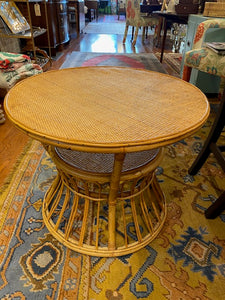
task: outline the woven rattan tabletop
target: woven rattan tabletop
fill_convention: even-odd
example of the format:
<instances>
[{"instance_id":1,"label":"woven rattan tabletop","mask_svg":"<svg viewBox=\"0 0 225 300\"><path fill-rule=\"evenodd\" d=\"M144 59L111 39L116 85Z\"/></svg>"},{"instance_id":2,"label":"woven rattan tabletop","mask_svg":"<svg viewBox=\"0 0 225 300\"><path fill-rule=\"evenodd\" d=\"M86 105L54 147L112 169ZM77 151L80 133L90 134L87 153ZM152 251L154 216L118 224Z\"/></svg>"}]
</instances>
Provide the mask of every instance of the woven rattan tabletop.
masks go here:
<instances>
[{"instance_id":1,"label":"woven rattan tabletop","mask_svg":"<svg viewBox=\"0 0 225 300\"><path fill-rule=\"evenodd\" d=\"M192 85L177 78L160 73L144 70L120 67L82 67L47 72L23 80L10 90L5 99L5 110L10 120L18 127L34 138L44 143L61 146L69 149L99 152L128 152L151 149L175 142L195 132L207 119L209 112L209 105L206 97L201 91Z\"/></svg>"}]
</instances>

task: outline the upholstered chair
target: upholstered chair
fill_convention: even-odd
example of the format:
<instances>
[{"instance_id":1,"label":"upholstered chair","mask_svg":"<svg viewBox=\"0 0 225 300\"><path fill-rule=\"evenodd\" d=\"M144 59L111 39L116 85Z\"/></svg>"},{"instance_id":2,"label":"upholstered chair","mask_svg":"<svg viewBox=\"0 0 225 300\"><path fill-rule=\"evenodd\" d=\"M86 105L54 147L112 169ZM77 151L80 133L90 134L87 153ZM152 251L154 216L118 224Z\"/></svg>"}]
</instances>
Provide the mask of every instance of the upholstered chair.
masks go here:
<instances>
[{"instance_id":1,"label":"upholstered chair","mask_svg":"<svg viewBox=\"0 0 225 300\"><path fill-rule=\"evenodd\" d=\"M195 36L193 45L192 50L185 53L184 61L183 78L184 80L188 81L190 80L191 72L192 68L196 69L200 71L221 77L221 86L223 86L225 79L225 55L219 55L212 50L206 47L205 38L207 30L211 28L224 28L225 32L225 19L210 19L212 20L207 20L199 24Z\"/></svg>"},{"instance_id":2,"label":"upholstered chair","mask_svg":"<svg viewBox=\"0 0 225 300\"><path fill-rule=\"evenodd\" d=\"M206 47L205 38L206 31L210 28L225 28L225 19L212 19L200 23L197 29L194 40L193 49L185 53L184 62L183 79L189 82L192 68L199 70L206 73L219 76L222 82L220 93L220 104L214 121L208 136L199 154L189 170L189 175L195 175L201 168L211 153L213 153L222 169L225 173L225 159L223 153L225 150L225 146L217 142L223 133L223 131L225 124L225 89L224 85L225 79L225 55L221 55ZM225 190L219 195L218 199L205 211L206 218L216 218L225 208Z\"/></svg>"},{"instance_id":3,"label":"upholstered chair","mask_svg":"<svg viewBox=\"0 0 225 300\"><path fill-rule=\"evenodd\" d=\"M148 26L153 26L158 24L158 18L154 18L149 16L143 15L140 11L140 0L127 0L126 3L126 24L123 42L124 44L126 41L127 35L129 27L130 26L134 27L135 28L135 32L134 37L132 43L133 46L135 46L138 34L139 28L141 27L143 28L142 37L142 42L144 41L145 35L145 30L146 30Z\"/></svg>"}]
</instances>

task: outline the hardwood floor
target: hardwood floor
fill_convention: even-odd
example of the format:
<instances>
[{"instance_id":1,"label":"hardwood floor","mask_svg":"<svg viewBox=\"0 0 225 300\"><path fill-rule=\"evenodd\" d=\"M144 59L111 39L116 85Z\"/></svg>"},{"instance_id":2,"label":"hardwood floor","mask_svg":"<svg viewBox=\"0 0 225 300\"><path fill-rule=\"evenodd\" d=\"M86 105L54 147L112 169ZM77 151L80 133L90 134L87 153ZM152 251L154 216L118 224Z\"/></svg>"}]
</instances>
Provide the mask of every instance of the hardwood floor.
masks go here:
<instances>
[{"instance_id":1,"label":"hardwood floor","mask_svg":"<svg viewBox=\"0 0 225 300\"><path fill-rule=\"evenodd\" d=\"M53 61L52 65L48 70L59 69L66 58L72 51L89 52L102 52L102 48L104 44L104 52L107 52L107 44L111 39L115 46L115 53L143 53L160 52L160 49L153 47L153 40L152 36L148 37L148 38L143 45L140 37L139 36L135 47L132 47L128 37L125 47L122 42L123 35L101 35L103 34L81 34L79 38L76 38L76 34L72 34L70 42L65 46L59 59ZM23 150L29 139L30 138L14 127L6 117L6 122L2 125L0 125L0 139L1 143L0 148L0 187L2 186L5 180L12 170L15 163ZM113 22L117 20L117 16L99 16L98 22ZM169 74L174 75L171 69L164 63L162 64ZM169 42L165 51L171 51ZM2 94L0 103L2 104L4 98ZM93 51L93 45L95 42L95 51Z\"/></svg>"}]
</instances>

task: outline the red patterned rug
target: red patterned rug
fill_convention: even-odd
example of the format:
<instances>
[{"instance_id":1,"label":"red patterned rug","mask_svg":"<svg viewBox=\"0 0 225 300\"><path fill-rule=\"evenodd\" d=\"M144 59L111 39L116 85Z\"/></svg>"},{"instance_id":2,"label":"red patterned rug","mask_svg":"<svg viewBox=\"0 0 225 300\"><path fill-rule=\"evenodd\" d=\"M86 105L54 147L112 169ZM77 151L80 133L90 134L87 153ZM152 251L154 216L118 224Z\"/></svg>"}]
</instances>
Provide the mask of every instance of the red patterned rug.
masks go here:
<instances>
[{"instance_id":1,"label":"red patterned rug","mask_svg":"<svg viewBox=\"0 0 225 300\"><path fill-rule=\"evenodd\" d=\"M67 58L65 62L62 64L61 69L66 68L78 67L83 66L123 66L136 68L140 68L163 73L167 73L166 72L163 67L159 61L153 53L126 54L102 53L92 53L76 52L72 52Z\"/></svg>"}]
</instances>

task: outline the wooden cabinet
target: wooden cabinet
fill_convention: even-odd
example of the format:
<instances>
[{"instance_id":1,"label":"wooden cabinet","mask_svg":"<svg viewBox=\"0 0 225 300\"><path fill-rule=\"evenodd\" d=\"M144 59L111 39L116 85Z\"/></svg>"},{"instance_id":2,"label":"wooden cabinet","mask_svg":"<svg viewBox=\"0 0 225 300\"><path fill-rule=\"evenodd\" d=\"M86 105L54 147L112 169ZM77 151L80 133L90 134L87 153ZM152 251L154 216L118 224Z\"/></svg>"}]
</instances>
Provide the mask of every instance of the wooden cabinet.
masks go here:
<instances>
[{"instance_id":1,"label":"wooden cabinet","mask_svg":"<svg viewBox=\"0 0 225 300\"><path fill-rule=\"evenodd\" d=\"M78 15L78 24L79 32L82 33L85 26L85 21L84 6L84 0L77 0L76 3L77 1Z\"/></svg>"},{"instance_id":2,"label":"wooden cabinet","mask_svg":"<svg viewBox=\"0 0 225 300\"><path fill-rule=\"evenodd\" d=\"M46 3L47 9L47 19L49 31L49 35L51 51L55 56L57 47L69 41L69 31L67 13L67 0L51 0ZM40 3L40 14L37 14L35 7L35 3L30 1L30 10L32 22L34 26L45 27L47 26L45 17L44 12L44 7L43 3ZM48 49L48 40L46 35L43 35L36 38L36 44L41 48ZM24 12L25 7L24 7L23 3L20 3L20 9Z\"/></svg>"},{"instance_id":3,"label":"wooden cabinet","mask_svg":"<svg viewBox=\"0 0 225 300\"><path fill-rule=\"evenodd\" d=\"M67 3L66 1L63 1L59 2L55 2L58 19L58 33L59 43L57 44L62 44L68 42L69 40L69 28L67 12Z\"/></svg>"},{"instance_id":4,"label":"wooden cabinet","mask_svg":"<svg viewBox=\"0 0 225 300\"><path fill-rule=\"evenodd\" d=\"M219 89L220 82L220 78L217 78L216 76L201 72L196 69L193 69L191 75L190 82L199 88L205 93L210 95L211 94L217 94ZM211 18L200 15L192 14L189 15L185 46L184 47L184 53L192 49L194 39L197 28L200 23ZM216 41L225 41L225 29L219 28L212 28L207 31L206 35L205 42ZM181 70L181 76L183 72L183 61L182 59ZM184 55L183 58L184 60Z\"/></svg>"},{"instance_id":5,"label":"wooden cabinet","mask_svg":"<svg viewBox=\"0 0 225 300\"><path fill-rule=\"evenodd\" d=\"M27 51L31 52L31 56L33 60L34 60L38 63L43 67L51 61L51 59L46 52L39 48L36 43L36 39L40 36L46 36L47 41L46 46L49 50L49 54L51 57L51 52L49 48L50 44L49 43L49 37L48 24L45 23L46 26L41 26L36 27L32 20L31 13L30 9L31 7L30 3L34 4L34 2L27 0L19 0L15 1L1 1L1 8L2 12L7 12L7 9L11 11L12 13L11 19L13 19L12 26L20 24L22 19L26 20L29 25L25 28L21 30L14 31L12 27L9 31L10 27L4 26L4 22L10 22L10 18L2 21L3 26L1 29L0 36L7 38L15 38L21 40L22 50L20 51ZM36 5L39 5L39 2L43 7L43 18L47 21L47 8L45 0L35 0ZM41 56L43 56L43 59L38 58L37 52L41 53ZM20 11L22 15L20 18ZM17 12L15 15L15 10Z\"/></svg>"},{"instance_id":6,"label":"wooden cabinet","mask_svg":"<svg viewBox=\"0 0 225 300\"><path fill-rule=\"evenodd\" d=\"M72 14L74 15L74 19L75 20L71 19L71 23L75 23L76 25L76 29L77 35L78 37L80 33L82 33L85 26L85 22L84 5L84 0L68 0L68 14ZM70 18L69 15L68 17Z\"/></svg>"}]
</instances>

